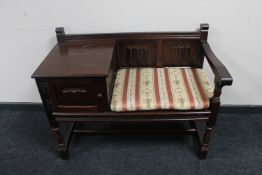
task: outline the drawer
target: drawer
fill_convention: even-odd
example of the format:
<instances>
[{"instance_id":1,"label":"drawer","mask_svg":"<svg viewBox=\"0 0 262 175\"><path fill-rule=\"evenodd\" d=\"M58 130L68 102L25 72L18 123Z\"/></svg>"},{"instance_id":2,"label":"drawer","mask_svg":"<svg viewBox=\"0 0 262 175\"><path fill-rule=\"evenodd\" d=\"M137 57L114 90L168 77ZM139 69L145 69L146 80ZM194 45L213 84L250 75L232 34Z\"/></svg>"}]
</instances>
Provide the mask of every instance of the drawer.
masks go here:
<instances>
[{"instance_id":1,"label":"drawer","mask_svg":"<svg viewBox=\"0 0 262 175\"><path fill-rule=\"evenodd\" d=\"M52 92L52 97L54 100L54 111L65 112L92 112L103 111L106 105L107 101L106 97L105 84L103 80L97 79L88 78L86 79L59 79L50 81Z\"/></svg>"}]
</instances>

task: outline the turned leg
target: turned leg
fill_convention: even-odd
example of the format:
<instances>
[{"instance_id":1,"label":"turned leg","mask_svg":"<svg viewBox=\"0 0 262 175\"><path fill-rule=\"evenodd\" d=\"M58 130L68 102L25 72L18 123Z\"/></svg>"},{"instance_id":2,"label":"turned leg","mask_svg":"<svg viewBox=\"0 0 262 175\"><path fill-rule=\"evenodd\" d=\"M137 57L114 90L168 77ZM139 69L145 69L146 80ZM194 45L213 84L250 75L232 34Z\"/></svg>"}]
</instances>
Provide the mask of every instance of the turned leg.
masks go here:
<instances>
[{"instance_id":1,"label":"turned leg","mask_svg":"<svg viewBox=\"0 0 262 175\"><path fill-rule=\"evenodd\" d=\"M206 130L203 137L200 150L199 159L204 160L202 159L206 159L208 152L208 145L210 140L211 134L213 127L215 124L217 116L217 115L216 111L214 115L214 112L212 116L212 113L209 119L206 124ZM219 107L218 105L218 107L217 110Z\"/></svg>"},{"instance_id":2,"label":"turned leg","mask_svg":"<svg viewBox=\"0 0 262 175\"><path fill-rule=\"evenodd\" d=\"M68 159L69 154L68 153L68 149L67 142L65 142L65 140L59 128L59 124L56 120L54 116L52 115L53 109L54 104L50 87L49 83L47 81L40 79L42 80L36 80L36 81L44 107L45 107L45 111L47 115L48 120L54 134L58 142L58 149L61 154L63 159Z\"/></svg>"},{"instance_id":3,"label":"turned leg","mask_svg":"<svg viewBox=\"0 0 262 175\"><path fill-rule=\"evenodd\" d=\"M216 85L214 92L214 94L211 100L210 106L211 114L206 124L206 129L205 133L203 137L202 143L199 156L200 159L206 159L208 152L208 146L211 135L211 132L214 125L215 125L218 114L220 107L220 103L221 87L218 85Z\"/></svg>"},{"instance_id":4,"label":"turned leg","mask_svg":"<svg viewBox=\"0 0 262 175\"><path fill-rule=\"evenodd\" d=\"M69 155L68 151L67 144L66 144L62 134L60 131L59 127L53 127L52 129L55 136L57 140L58 144L58 150L60 153L63 159L66 159L64 160L68 159Z\"/></svg>"},{"instance_id":5,"label":"turned leg","mask_svg":"<svg viewBox=\"0 0 262 175\"><path fill-rule=\"evenodd\" d=\"M206 159L208 152L208 144L210 139L212 128L213 127L209 127L207 126L205 133L203 137L203 138L200 150L199 159L204 160L202 159Z\"/></svg>"}]
</instances>

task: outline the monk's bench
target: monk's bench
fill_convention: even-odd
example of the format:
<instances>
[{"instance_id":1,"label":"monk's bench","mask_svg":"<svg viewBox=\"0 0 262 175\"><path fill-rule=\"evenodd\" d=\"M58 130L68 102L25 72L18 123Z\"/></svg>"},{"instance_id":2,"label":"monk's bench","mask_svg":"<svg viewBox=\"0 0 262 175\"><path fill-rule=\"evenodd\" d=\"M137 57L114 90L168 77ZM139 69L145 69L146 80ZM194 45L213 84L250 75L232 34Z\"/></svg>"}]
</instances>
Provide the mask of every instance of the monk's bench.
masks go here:
<instances>
[{"instance_id":1,"label":"monk's bench","mask_svg":"<svg viewBox=\"0 0 262 175\"><path fill-rule=\"evenodd\" d=\"M153 123L157 124L164 123L168 124L179 121L187 121L191 126L182 132L189 133L199 139L200 152L199 159L206 159L209 139L219 111L221 90L223 86L232 84L232 77L224 66L214 54L207 43L208 29L208 24L201 24L200 30L193 32L138 33L89 34L65 34L63 28L56 28L58 42L37 69L32 76L36 81L49 123L57 139L59 151L66 160L68 156L68 150L73 134L101 132L157 132L161 130L108 130L80 129L79 124L86 123L97 125L104 123L116 123L121 125L130 124ZM214 74L214 85L211 84L203 68L204 57L207 60ZM71 126L68 136L64 139L59 127L59 122L70 122ZM197 121L206 123L206 130L201 140L195 122ZM172 131L164 127L162 131Z\"/></svg>"}]
</instances>

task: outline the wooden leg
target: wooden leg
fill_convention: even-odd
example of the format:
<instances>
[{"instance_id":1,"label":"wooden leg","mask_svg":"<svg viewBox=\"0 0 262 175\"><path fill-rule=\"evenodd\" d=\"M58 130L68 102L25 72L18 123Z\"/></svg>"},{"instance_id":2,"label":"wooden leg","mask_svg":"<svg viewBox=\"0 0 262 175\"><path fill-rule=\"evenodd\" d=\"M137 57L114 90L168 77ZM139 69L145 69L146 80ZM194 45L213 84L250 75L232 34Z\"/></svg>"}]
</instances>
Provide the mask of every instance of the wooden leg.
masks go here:
<instances>
[{"instance_id":1,"label":"wooden leg","mask_svg":"<svg viewBox=\"0 0 262 175\"><path fill-rule=\"evenodd\" d=\"M69 154L68 151L68 145L70 142L72 136L70 135L69 136L66 142L59 128L59 124L56 120L52 113L54 104L53 103L51 89L48 83L44 80L37 80L36 82L39 90L42 101L45 107L45 109L49 123L57 140L58 144L58 149L61 154L63 159L68 159ZM72 133L72 130L69 131L71 132L70 134Z\"/></svg>"},{"instance_id":2,"label":"wooden leg","mask_svg":"<svg viewBox=\"0 0 262 175\"><path fill-rule=\"evenodd\" d=\"M203 160L206 159L208 152L208 145L210 138L212 129L211 127L207 127L203 138L202 143L200 150L199 159Z\"/></svg>"},{"instance_id":3,"label":"wooden leg","mask_svg":"<svg viewBox=\"0 0 262 175\"><path fill-rule=\"evenodd\" d=\"M69 156L68 149L62 134L61 133L59 127L55 127L57 128L52 128L54 134L58 142L58 150L60 153L63 159L66 159L64 160L68 159Z\"/></svg>"},{"instance_id":4,"label":"wooden leg","mask_svg":"<svg viewBox=\"0 0 262 175\"><path fill-rule=\"evenodd\" d=\"M203 137L202 143L199 156L199 159L206 159L208 152L208 145L211 135L212 128L213 128L216 122L216 121L220 107L220 103L221 87L220 85L216 85L214 92L214 96L212 97L210 106L211 112L211 114L206 124L206 129L205 133Z\"/></svg>"},{"instance_id":5,"label":"wooden leg","mask_svg":"<svg viewBox=\"0 0 262 175\"><path fill-rule=\"evenodd\" d=\"M206 130L204 134L200 151L199 158L203 160L204 159L206 159L208 152L208 146L211 135L212 129L214 126L215 125L218 114L220 107L220 99L219 97L221 93L221 89L217 89L214 91L215 97L213 97L211 101L211 105L210 107L211 111L212 111L210 116L206 124Z\"/></svg>"},{"instance_id":6,"label":"wooden leg","mask_svg":"<svg viewBox=\"0 0 262 175\"><path fill-rule=\"evenodd\" d=\"M200 137L201 139L200 135L199 130L197 126L195 121L189 121L189 124L191 128L195 128L195 133L191 136L193 136L193 140L196 146L195 151L196 149L196 153L198 156L199 152L199 151L201 147L201 141Z\"/></svg>"}]
</instances>

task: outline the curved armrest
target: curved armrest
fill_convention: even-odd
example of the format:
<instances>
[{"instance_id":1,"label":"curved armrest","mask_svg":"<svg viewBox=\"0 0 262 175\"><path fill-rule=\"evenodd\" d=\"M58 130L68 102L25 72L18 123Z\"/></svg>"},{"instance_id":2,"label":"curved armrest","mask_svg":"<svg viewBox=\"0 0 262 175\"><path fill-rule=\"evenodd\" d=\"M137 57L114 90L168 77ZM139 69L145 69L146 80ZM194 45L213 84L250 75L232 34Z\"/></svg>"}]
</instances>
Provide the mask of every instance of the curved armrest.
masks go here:
<instances>
[{"instance_id":1,"label":"curved armrest","mask_svg":"<svg viewBox=\"0 0 262 175\"><path fill-rule=\"evenodd\" d=\"M215 75L215 82L218 86L222 87L226 85L232 85L233 79L228 71L221 61L217 58L211 49L209 45L206 41L201 41L204 53L205 56L212 70Z\"/></svg>"}]
</instances>

